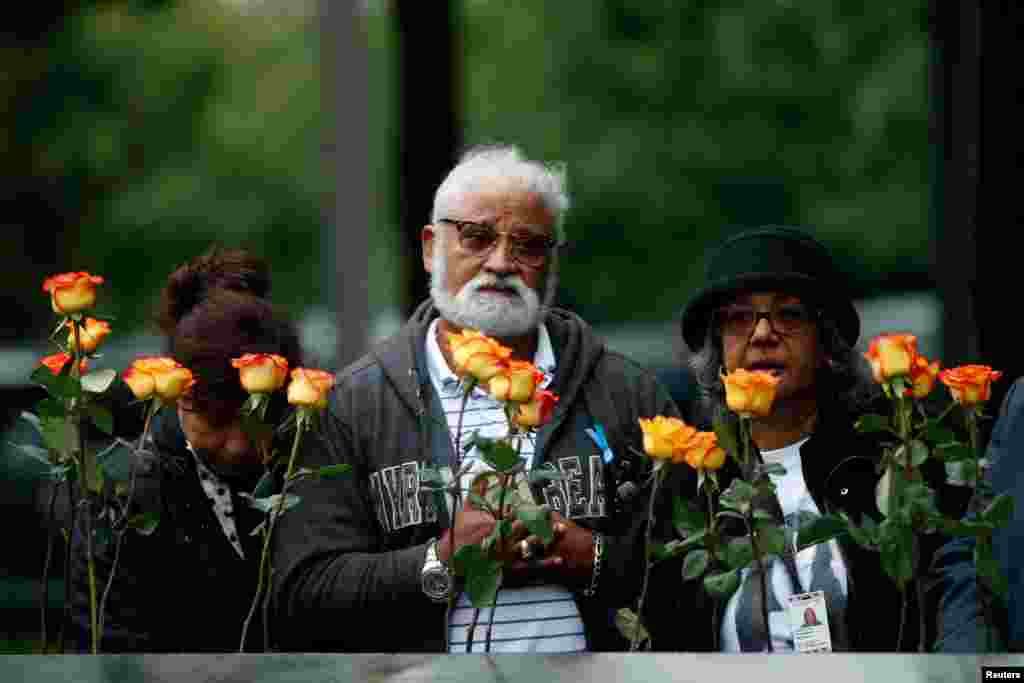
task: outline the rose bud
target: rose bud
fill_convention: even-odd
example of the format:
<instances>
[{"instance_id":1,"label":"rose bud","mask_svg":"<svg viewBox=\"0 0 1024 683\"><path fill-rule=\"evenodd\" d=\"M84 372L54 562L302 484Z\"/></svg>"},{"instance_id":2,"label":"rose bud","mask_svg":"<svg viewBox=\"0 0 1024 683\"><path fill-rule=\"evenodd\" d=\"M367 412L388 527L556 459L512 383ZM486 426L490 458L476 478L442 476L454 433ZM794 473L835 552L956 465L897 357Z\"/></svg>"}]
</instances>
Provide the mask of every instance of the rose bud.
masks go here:
<instances>
[{"instance_id":1,"label":"rose bud","mask_svg":"<svg viewBox=\"0 0 1024 683\"><path fill-rule=\"evenodd\" d=\"M122 376L138 399L150 398L154 393L165 403L172 403L182 396L196 383L191 371L170 357L147 357L137 359ZM152 381L152 388L149 382L141 376L148 376Z\"/></svg>"},{"instance_id":2,"label":"rose bud","mask_svg":"<svg viewBox=\"0 0 1024 683\"><path fill-rule=\"evenodd\" d=\"M694 433L691 437L679 445L677 452L672 459L674 463L685 462L697 470L715 471L722 467L725 461L725 451L717 443L717 435L713 432L698 431Z\"/></svg>"},{"instance_id":3,"label":"rose bud","mask_svg":"<svg viewBox=\"0 0 1024 683\"><path fill-rule=\"evenodd\" d=\"M94 276L87 272L70 272L49 277L43 282L42 289L51 295L51 305L54 312L64 314L71 314L90 309L94 306L96 298L96 286L104 283L104 278L100 276Z\"/></svg>"},{"instance_id":4,"label":"rose bud","mask_svg":"<svg viewBox=\"0 0 1024 683\"><path fill-rule=\"evenodd\" d=\"M108 322L97 320L88 316L79 327L79 336L83 353L92 353L103 341L111 333L111 328ZM73 328L75 322L68 320L66 325L69 329L67 342L70 349L76 349L75 332Z\"/></svg>"},{"instance_id":5,"label":"rose bud","mask_svg":"<svg viewBox=\"0 0 1024 683\"><path fill-rule=\"evenodd\" d=\"M909 374L913 364L913 360L917 355L917 338L911 334L883 334L873 339L865 356L871 366L874 379L879 383L886 383L895 378Z\"/></svg>"},{"instance_id":6,"label":"rose bud","mask_svg":"<svg viewBox=\"0 0 1024 683\"><path fill-rule=\"evenodd\" d=\"M658 415L651 419L638 418L643 435L643 447L646 454L654 459L672 459L677 455L679 446L692 436L697 431L692 427L685 424L681 419L673 417L666 417Z\"/></svg>"},{"instance_id":7,"label":"rose bud","mask_svg":"<svg viewBox=\"0 0 1024 683\"><path fill-rule=\"evenodd\" d=\"M537 390L530 402L518 404L518 410L513 416L513 421L518 427L529 429L538 427L546 423L551 419L555 405L559 399L553 392L546 390Z\"/></svg>"},{"instance_id":8,"label":"rose bud","mask_svg":"<svg viewBox=\"0 0 1024 683\"><path fill-rule=\"evenodd\" d=\"M64 352L61 352L44 357L39 362L46 367L55 375L59 375L67 363L71 360L71 356ZM79 374L85 374L87 367L87 360L81 359L79 366Z\"/></svg>"},{"instance_id":9,"label":"rose bud","mask_svg":"<svg viewBox=\"0 0 1024 683\"><path fill-rule=\"evenodd\" d=\"M913 362L909 376L912 384L912 388L907 390L906 395L919 399L925 398L933 389L940 370L940 365L938 361L930 363L924 356L917 355Z\"/></svg>"},{"instance_id":10,"label":"rose bud","mask_svg":"<svg viewBox=\"0 0 1024 683\"><path fill-rule=\"evenodd\" d=\"M276 354L251 353L231 360L231 365L239 370L239 377L242 387L251 394L269 394L283 387L288 375L288 361L283 357Z\"/></svg>"},{"instance_id":11,"label":"rose bud","mask_svg":"<svg viewBox=\"0 0 1024 683\"><path fill-rule=\"evenodd\" d=\"M1004 374L1000 371L993 371L991 367L983 365L965 365L939 372L939 378L949 389L952 396L955 401L965 407L971 407L988 401L991 395L991 383L999 379Z\"/></svg>"},{"instance_id":12,"label":"rose bud","mask_svg":"<svg viewBox=\"0 0 1024 683\"><path fill-rule=\"evenodd\" d=\"M295 368L290 372L291 380L288 386L287 397L288 403L301 407L322 408L326 407L328 400L328 395L335 382L335 375L329 372L317 369Z\"/></svg>"},{"instance_id":13,"label":"rose bud","mask_svg":"<svg viewBox=\"0 0 1024 683\"><path fill-rule=\"evenodd\" d=\"M500 401L525 402L531 400L536 389L544 379L544 375L531 363L523 361L510 361L506 370L492 377L489 382L489 389L493 398Z\"/></svg>"},{"instance_id":14,"label":"rose bud","mask_svg":"<svg viewBox=\"0 0 1024 683\"><path fill-rule=\"evenodd\" d=\"M506 347L474 330L466 330L459 334L450 333L448 337L453 359L455 373L461 377L470 376L481 382L486 382L506 368L512 350Z\"/></svg>"},{"instance_id":15,"label":"rose bud","mask_svg":"<svg viewBox=\"0 0 1024 683\"><path fill-rule=\"evenodd\" d=\"M749 371L739 367L733 372L723 376L726 394L726 402L730 410L743 417L764 417L770 415L779 378L766 371Z\"/></svg>"}]
</instances>

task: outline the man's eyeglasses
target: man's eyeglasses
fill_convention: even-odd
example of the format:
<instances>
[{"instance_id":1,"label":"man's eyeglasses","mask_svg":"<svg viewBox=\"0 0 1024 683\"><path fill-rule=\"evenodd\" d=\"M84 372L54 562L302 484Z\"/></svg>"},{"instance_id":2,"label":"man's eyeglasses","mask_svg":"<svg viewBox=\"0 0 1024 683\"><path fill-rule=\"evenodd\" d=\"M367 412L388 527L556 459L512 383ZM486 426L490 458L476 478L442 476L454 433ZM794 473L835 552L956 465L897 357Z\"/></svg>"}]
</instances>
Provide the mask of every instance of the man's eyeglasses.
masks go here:
<instances>
[{"instance_id":1,"label":"man's eyeglasses","mask_svg":"<svg viewBox=\"0 0 1024 683\"><path fill-rule=\"evenodd\" d=\"M740 337L749 337L762 319L767 319L773 330L780 335L793 336L806 332L817 319L817 311L799 303L789 303L774 307L768 311L760 311L749 305L729 305L717 309L714 314L714 322L721 336Z\"/></svg>"},{"instance_id":2,"label":"man's eyeglasses","mask_svg":"<svg viewBox=\"0 0 1024 683\"><path fill-rule=\"evenodd\" d=\"M500 235L505 234L510 241L510 255L517 263L532 268L539 268L544 264L553 248L564 246L564 242L560 242L546 236L523 232L504 233L498 231L489 225L468 221L441 218L437 221L454 225L458 233L458 241L461 249L472 256L481 257L488 255L496 246Z\"/></svg>"}]
</instances>

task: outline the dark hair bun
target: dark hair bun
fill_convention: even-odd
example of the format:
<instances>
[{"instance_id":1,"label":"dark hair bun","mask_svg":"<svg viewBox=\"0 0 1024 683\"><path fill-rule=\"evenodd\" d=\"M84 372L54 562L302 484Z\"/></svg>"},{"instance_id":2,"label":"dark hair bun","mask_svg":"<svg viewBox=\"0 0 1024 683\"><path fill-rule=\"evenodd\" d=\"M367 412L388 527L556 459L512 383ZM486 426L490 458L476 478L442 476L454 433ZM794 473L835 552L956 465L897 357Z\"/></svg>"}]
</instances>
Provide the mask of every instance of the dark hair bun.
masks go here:
<instances>
[{"instance_id":1,"label":"dark hair bun","mask_svg":"<svg viewBox=\"0 0 1024 683\"><path fill-rule=\"evenodd\" d=\"M260 298L266 298L270 289L270 275L266 262L244 250L223 248L215 246L204 254L180 266L170 275L162 293L158 316L159 327L165 335L173 335L177 324L212 292L221 289L244 292Z\"/></svg>"}]
</instances>

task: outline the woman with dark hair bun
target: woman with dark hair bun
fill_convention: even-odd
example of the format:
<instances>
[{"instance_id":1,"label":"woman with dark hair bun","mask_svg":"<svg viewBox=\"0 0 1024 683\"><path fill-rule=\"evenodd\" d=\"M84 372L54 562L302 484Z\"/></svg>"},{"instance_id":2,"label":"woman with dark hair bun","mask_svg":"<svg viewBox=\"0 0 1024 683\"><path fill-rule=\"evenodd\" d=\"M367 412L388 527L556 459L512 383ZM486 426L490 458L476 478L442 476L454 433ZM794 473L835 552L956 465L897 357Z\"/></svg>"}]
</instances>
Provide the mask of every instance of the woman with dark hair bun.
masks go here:
<instances>
[{"instance_id":1,"label":"woman with dark hair bun","mask_svg":"<svg viewBox=\"0 0 1024 683\"><path fill-rule=\"evenodd\" d=\"M161 521L149 537L132 532L125 536L105 614L102 652L237 652L242 629L256 590L263 536L252 532L265 518L239 494L251 493L267 469L260 450L243 429L239 411L247 397L231 360L249 353L278 354L293 367L300 366L301 352L297 330L267 299L271 282L266 263L243 250L214 249L174 270L162 291L158 320L169 355L192 371L197 382L179 402L177 410L163 409L154 420L148 448L156 457L139 463L133 505L141 512L155 512ZM89 604L84 553L75 552L75 621L79 647L85 651L89 642ZM104 545L96 561L99 591L105 588L115 554L114 542ZM258 610L248 631L246 651L263 650L262 610ZM283 397L274 397L266 421L277 423L288 406Z\"/></svg>"}]
</instances>

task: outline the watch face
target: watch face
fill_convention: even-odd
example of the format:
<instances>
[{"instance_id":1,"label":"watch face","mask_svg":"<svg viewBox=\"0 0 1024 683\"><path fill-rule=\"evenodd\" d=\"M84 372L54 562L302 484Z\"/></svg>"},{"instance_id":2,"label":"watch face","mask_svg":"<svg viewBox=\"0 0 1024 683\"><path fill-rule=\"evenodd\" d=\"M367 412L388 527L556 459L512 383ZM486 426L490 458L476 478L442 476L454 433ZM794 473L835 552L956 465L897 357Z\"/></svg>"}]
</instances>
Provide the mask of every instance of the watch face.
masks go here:
<instances>
[{"instance_id":1,"label":"watch face","mask_svg":"<svg viewBox=\"0 0 1024 683\"><path fill-rule=\"evenodd\" d=\"M423 587L424 591L428 596L436 598L443 598L447 596L450 588L450 581L446 571L442 570L438 571L429 571L423 575Z\"/></svg>"}]
</instances>

